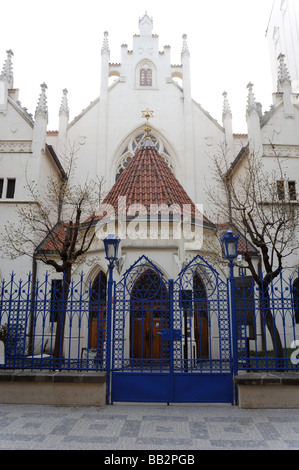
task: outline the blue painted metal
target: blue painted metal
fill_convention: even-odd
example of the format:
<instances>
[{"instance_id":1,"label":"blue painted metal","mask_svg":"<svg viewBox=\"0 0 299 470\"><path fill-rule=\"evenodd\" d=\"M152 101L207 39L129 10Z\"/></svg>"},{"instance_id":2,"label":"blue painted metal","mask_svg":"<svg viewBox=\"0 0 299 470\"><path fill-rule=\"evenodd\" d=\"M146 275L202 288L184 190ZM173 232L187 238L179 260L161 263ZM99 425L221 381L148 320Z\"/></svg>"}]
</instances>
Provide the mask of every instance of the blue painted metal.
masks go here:
<instances>
[{"instance_id":1,"label":"blue painted metal","mask_svg":"<svg viewBox=\"0 0 299 470\"><path fill-rule=\"evenodd\" d=\"M251 278L246 277L243 272L241 277L236 279L236 337L238 355L237 370L258 371L285 370L298 370L299 366L296 361L292 361L292 342L296 340L296 330L298 329L299 319L296 315L297 302L294 298L294 287L296 283L297 276L285 280L281 271L276 278L272 279L268 287L263 289L258 287ZM271 326L274 332L271 337L270 330Z\"/></svg>"},{"instance_id":2,"label":"blue painted metal","mask_svg":"<svg viewBox=\"0 0 299 470\"><path fill-rule=\"evenodd\" d=\"M177 280L167 282L161 272L147 257L143 256L126 272L122 280L116 285L114 297L115 301L114 334L113 338L114 359L112 379L112 401L150 401L177 402L192 401L197 402L211 401L232 402L232 372L228 291L226 282L221 281L217 272L201 258L197 257L188 264L180 274ZM212 343L212 335L219 337L216 345Z\"/></svg>"},{"instance_id":3,"label":"blue painted metal","mask_svg":"<svg viewBox=\"0 0 299 470\"><path fill-rule=\"evenodd\" d=\"M0 339L6 339L5 357L0 357L0 369L89 370L106 371L108 375L108 401L201 402L233 402L233 374L240 371L299 370L298 355L291 355L294 351L299 320L298 294L299 276L295 275L292 279L284 279L282 273L270 283L267 290L262 290L247 276L233 277L232 271L228 280L222 279L215 269L199 256L190 261L175 280L166 280L163 274L151 260L143 256L127 271L119 283L113 283L111 272L108 282L103 272L93 283L86 283L83 275L67 286L68 300L63 299L63 279L54 281L49 274L34 283L31 274L24 280L18 280L14 272L8 281L2 280L0 291ZM59 355L55 355L55 342L57 330L64 320L64 336ZM231 290L231 299L229 304L229 286ZM270 336L269 323L273 331Z\"/></svg>"},{"instance_id":4,"label":"blue painted metal","mask_svg":"<svg viewBox=\"0 0 299 470\"><path fill-rule=\"evenodd\" d=\"M69 294L66 302L58 286L62 284L54 283L49 274L45 275L42 281L37 280L34 284L30 273L25 281L16 281L16 275L13 273L8 281L2 281L0 300L0 331L6 332L6 339L5 356L0 362L0 368L13 369L101 370L106 371L106 327L105 313L107 309L107 302L95 291L91 282L86 284L82 274L77 282L73 281L68 288ZM55 341L57 330L62 323L65 318L64 338L60 340L59 357L55 353ZM96 341L92 348L90 342L93 324L100 326L97 335L100 340Z\"/></svg>"}]
</instances>

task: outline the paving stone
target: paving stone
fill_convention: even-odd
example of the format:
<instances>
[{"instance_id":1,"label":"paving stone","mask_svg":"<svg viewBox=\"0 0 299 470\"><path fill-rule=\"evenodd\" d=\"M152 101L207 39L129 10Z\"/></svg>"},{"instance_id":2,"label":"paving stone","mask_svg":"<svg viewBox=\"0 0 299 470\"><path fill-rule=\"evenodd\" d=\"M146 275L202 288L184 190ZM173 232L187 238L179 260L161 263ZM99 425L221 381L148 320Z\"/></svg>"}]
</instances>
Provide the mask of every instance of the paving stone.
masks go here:
<instances>
[{"instance_id":1,"label":"paving stone","mask_svg":"<svg viewBox=\"0 0 299 470\"><path fill-rule=\"evenodd\" d=\"M160 451L164 450L179 451L190 453L205 449L247 450L299 450L299 409L244 410L230 405L178 405L116 404L111 406L95 407L62 407L19 405L0 405L0 449L65 450L101 450L109 456L113 450L123 451L136 450Z\"/></svg>"}]
</instances>

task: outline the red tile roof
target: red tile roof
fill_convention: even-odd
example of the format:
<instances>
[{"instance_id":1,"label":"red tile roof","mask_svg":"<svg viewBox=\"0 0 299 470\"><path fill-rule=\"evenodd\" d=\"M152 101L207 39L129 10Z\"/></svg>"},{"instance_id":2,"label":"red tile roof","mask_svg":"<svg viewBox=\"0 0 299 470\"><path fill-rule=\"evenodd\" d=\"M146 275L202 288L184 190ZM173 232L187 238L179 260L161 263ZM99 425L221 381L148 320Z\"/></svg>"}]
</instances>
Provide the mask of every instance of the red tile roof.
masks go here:
<instances>
[{"instance_id":1,"label":"red tile roof","mask_svg":"<svg viewBox=\"0 0 299 470\"><path fill-rule=\"evenodd\" d=\"M105 198L102 204L110 204L117 212L118 204L118 198L125 195L126 201L126 213L128 214L128 208L134 204L140 204L145 207L148 215L154 213L154 207L163 205L172 206L173 212L183 214L183 205L189 205L192 217L203 222L208 225L213 226L213 224L199 212L195 205L164 160L153 145L149 141L148 146L146 143L141 146ZM165 208L165 214L170 209Z\"/></svg>"},{"instance_id":2,"label":"red tile roof","mask_svg":"<svg viewBox=\"0 0 299 470\"><path fill-rule=\"evenodd\" d=\"M126 214L130 217L128 210L133 204L139 204L145 207L148 215L153 214L153 206L158 206L157 214L159 213L168 215L170 211L176 214L183 214L184 205L187 205L187 211L190 208L191 217L207 226L215 227L206 217L202 215L166 163L151 142L140 147L126 168L122 173L101 204L111 205L116 215L118 209L119 197L125 196L126 205L125 210ZM61 223L51 235L44 241L43 251L55 250L55 246L61 247L65 239L65 233L67 224ZM96 221L113 214L106 213L92 218ZM131 216L136 217L136 205ZM165 211L160 209L164 203ZM89 217L86 222L91 221Z\"/></svg>"}]
</instances>

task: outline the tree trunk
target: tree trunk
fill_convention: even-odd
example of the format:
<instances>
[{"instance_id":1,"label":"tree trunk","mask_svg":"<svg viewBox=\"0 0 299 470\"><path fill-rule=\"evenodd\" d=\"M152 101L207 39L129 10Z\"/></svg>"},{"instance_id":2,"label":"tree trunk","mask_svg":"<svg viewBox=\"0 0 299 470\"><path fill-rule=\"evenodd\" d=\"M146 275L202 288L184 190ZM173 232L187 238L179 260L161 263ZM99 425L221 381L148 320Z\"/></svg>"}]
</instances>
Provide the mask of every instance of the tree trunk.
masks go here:
<instances>
[{"instance_id":1,"label":"tree trunk","mask_svg":"<svg viewBox=\"0 0 299 470\"><path fill-rule=\"evenodd\" d=\"M67 305L71 280L71 267L68 267L63 274L63 279L61 296L60 303L59 301L60 306L57 318L57 322L54 348L53 355L54 358L60 360L56 362L60 364L60 361L63 357L64 334L66 317Z\"/></svg>"},{"instance_id":2,"label":"tree trunk","mask_svg":"<svg viewBox=\"0 0 299 470\"><path fill-rule=\"evenodd\" d=\"M270 305L270 298L269 293L268 286L263 286L260 290L260 303L263 322L267 327L272 341L274 352L275 358L279 359L278 363L278 367L281 368L283 364L284 353L279 331L274 321L274 320Z\"/></svg>"}]
</instances>

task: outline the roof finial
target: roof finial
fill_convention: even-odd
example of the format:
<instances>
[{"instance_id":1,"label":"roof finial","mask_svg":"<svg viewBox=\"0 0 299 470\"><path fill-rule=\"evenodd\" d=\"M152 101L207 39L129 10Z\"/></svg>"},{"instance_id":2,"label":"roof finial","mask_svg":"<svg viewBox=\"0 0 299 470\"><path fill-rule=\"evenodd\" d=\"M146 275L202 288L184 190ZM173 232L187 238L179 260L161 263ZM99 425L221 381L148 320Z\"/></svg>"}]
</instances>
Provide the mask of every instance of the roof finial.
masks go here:
<instances>
[{"instance_id":1,"label":"roof finial","mask_svg":"<svg viewBox=\"0 0 299 470\"><path fill-rule=\"evenodd\" d=\"M13 88L13 76L12 61L13 51L10 49L6 51L7 55L6 61L5 62L3 66L3 69L1 74L0 79L6 79L8 83L9 88Z\"/></svg>"},{"instance_id":2,"label":"roof finial","mask_svg":"<svg viewBox=\"0 0 299 470\"><path fill-rule=\"evenodd\" d=\"M68 102L67 97L68 91L65 87L65 89L63 89L63 95L59 112L59 116L60 115L64 113L67 115L68 118L69 114Z\"/></svg>"},{"instance_id":3,"label":"roof finial","mask_svg":"<svg viewBox=\"0 0 299 470\"><path fill-rule=\"evenodd\" d=\"M150 137L151 129L151 127L149 123L149 119L152 118L153 118L153 111L149 110L149 108L145 109L147 110L142 111L142 117L146 119L146 122L144 127L145 135L143 139L142 140L142 145L145 146L153 146L153 144Z\"/></svg>"},{"instance_id":4,"label":"roof finial","mask_svg":"<svg viewBox=\"0 0 299 470\"><path fill-rule=\"evenodd\" d=\"M101 52L103 56L104 53L110 54L109 44L108 39L109 34L106 30L104 33L104 36L102 48Z\"/></svg>"},{"instance_id":5,"label":"roof finial","mask_svg":"<svg viewBox=\"0 0 299 470\"><path fill-rule=\"evenodd\" d=\"M288 82L291 84L290 76L288 70L287 66L284 59L285 59L285 55L281 53L278 57L279 64L278 71L278 91L281 91L281 88L284 82Z\"/></svg>"},{"instance_id":6,"label":"roof finial","mask_svg":"<svg viewBox=\"0 0 299 470\"><path fill-rule=\"evenodd\" d=\"M40 113L45 117L47 117L48 113L47 102L46 93L47 85L44 83L42 83L41 86L41 91L38 102L37 107L35 113L35 117Z\"/></svg>"}]
</instances>

